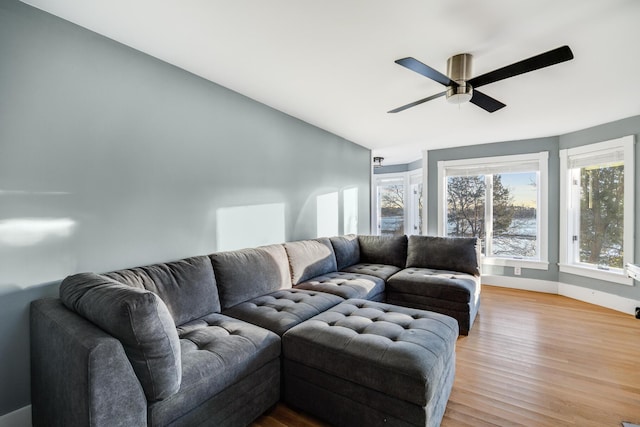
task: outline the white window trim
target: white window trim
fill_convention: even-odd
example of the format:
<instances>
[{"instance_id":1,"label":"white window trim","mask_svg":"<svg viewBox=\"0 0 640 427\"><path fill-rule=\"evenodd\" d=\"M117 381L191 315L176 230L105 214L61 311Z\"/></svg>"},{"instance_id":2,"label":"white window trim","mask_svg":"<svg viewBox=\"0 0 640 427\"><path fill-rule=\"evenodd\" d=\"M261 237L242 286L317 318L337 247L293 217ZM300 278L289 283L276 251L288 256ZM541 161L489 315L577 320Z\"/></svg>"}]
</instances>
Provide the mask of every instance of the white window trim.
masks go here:
<instances>
[{"instance_id":1,"label":"white window trim","mask_svg":"<svg viewBox=\"0 0 640 427\"><path fill-rule=\"evenodd\" d=\"M414 186L423 184L423 173L421 169L407 171L407 180L408 184L407 189L408 190L405 194L405 204L408 205L408 210L405 214L405 222L406 220L405 230L407 235L421 234L424 231L413 229L418 224L420 224L418 199L417 199L412 191ZM425 204L426 199L423 198L423 204ZM424 185L423 187L422 195L424 195Z\"/></svg>"},{"instance_id":2,"label":"white window trim","mask_svg":"<svg viewBox=\"0 0 640 427\"><path fill-rule=\"evenodd\" d=\"M476 166L494 164L503 164L538 161L539 177L538 210L540 217L538 224L538 239L539 259L522 259L511 257L482 256L482 263L486 265L492 265L527 268L541 270L548 270L549 263L548 258L548 160L549 154L547 150L542 152L514 155L444 161L438 161L438 182L437 191L438 213L437 218L439 235L444 236L445 232L446 204L444 200L446 184L446 169L452 167Z\"/></svg>"},{"instance_id":3,"label":"white window trim","mask_svg":"<svg viewBox=\"0 0 640 427\"><path fill-rule=\"evenodd\" d=\"M428 171L428 150L423 150L422 164L423 200L422 225L423 225L422 234L424 236L428 235Z\"/></svg>"},{"instance_id":4,"label":"white window trim","mask_svg":"<svg viewBox=\"0 0 640 427\"><path fill-rule=\"evenodd\" d=\"M507 258L503 257L488 257L483 254L481 256L483 265L505 266L510 267L518 267L531 269L538 270L548 270L549 265L549 261L542 261L530 259Z\"/></svg>"},{"instance_id":5,"label":"white window trim","mask_svg":"<svg viewBox=\"0 0 640 427\"><path fill-rule=\"evenodd\" d=\"M406 189L408 178L407 180L406 172L392 172L394 173L373 174L373 179L371 205L372 205L371 226L372 234L376 235L380 235L379 220L380 222L379 213L378 187L382 180L391 180L402 179L403 183ZM406 206L405 208L405 230L406 228Z\"/></svg>"},{"instance_id":6,"label":"white window trim","mask_svg":"<svg viewBox=\"0 0 640 427\"><path fill-rule=\"evenodd\" d=\"M372 182L371 209L372 213L371 218L371 226L372 234L380 235L379 221L380 219L378 213L379 209L378 192L377 188L380 183L385 180L403 180L404 196L404 234L409 235L414 234L412 228L414 222L418 222L417 218L413 218L413 213L414 207L410 192L411 186L413 184L423 183L423 174L422 169L416 169L405 172L398 172L378 174L373 174ZM424 206L422 211L426 211L426 198L423 199ZM424 197L424 185L423 185L423 197ZM423 228L425 227L423 221Z\"/></svg>"},{"instance_id":7,"label":"white window trim","mask_svg":"<svg viewBox=\"0 0 640 427\"><path fill-rule=\"evenodd\" d=\"M587 265L576 264L570 261L572 255L569 240L573 234L571 231L573 219L569 209L567 197L571 194L571 179L569 175L571 171L568 166L569 156L582 155L605 150L612 150L622 148L624 152L624 178L625 182L624 195L625 202L624 213L624 244L623 249L624 253L623 266L634 261L634 198L635 190L634 186L635 158L634 148L635 140L633 134L620 138L606 141L567 149L560 150L560 221L560 257L559 268L560 272L589 277L600 280L626 285L633 286L633 279L626 276L624 269L603 270Z\"/></svg>"}]
</instances>

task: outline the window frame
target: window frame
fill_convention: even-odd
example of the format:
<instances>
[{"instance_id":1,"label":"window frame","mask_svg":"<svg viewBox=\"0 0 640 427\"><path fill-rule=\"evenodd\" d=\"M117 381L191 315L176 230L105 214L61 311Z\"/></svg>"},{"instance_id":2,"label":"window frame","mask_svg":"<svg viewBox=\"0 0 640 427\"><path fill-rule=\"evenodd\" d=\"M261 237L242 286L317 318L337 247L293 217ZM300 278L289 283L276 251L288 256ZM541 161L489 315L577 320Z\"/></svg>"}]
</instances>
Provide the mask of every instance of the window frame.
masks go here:
<instances>
[{"instance_id":1,"label":"window frame","mask_svg":"<svg viewBox=\"0 0 640 427\"><path fill-rule=\"evenodd\" d=\"M422 170L421 170L407 172L408 186L408 198L409 210L405 219L407 221L405 231L409 231L406 235L422 235L424 227L420 227L421 221L419 202L420 197L422 197L423 207L423 211L425 205L424 188ZM421 188L422 187L418 193L416 189Z\"/></svg>"},{"instance_id":2,"label":"window frame","mask_svg":"<svg viewBox=\"0 0 640 427\"><path fill-rule=\"evenodd\" d=\"M566 149L559 151L560 162L560 254L559 271L567 273L625 285L633 286L633 279L626 276L625 266L634 261L634 240L635 224L634 211L635 203L634 199L635 191L635 139L633 135ZM570 157L595 157L599 153L622 149L624 166L624 202L623 269L603 270L585 263L576 263L573 237L575 235L576 217L580 213L571 207L580 201L568 199L573 195L571 173L576 168L569 168Z\"/></svg>"},{"instance_id":3,"label":"window frame","mask_svg":"<svg viewBox=\"0 0 640 427\"><path fill-rule=\"evenodd\" d=\"M447 216L446 188L447 178L447 169L466 167L470 169L487 170L499 170L502 166L506 170L502 173L508 173L509 165L514 165L526 163L537 163L539 178L537 200L537 213L539 217L537 233L538 253L538 258L524 258L482 255L482 264L490 265L527 268L547 271L549 266L548 255L548 166L549 151L543 151L534 153L455 160L438 161L438 192L437 196L438 206L438 235L446 236L446 227L445 220ZM485 224L490 224L484 230L492 230L492 204L485 202ZM489 175L485 171L477 175Z\"/></svg>"},{"instance_id":4,"label":"window frame","mask_svg":"<svg viewBox=\"0 0 640 427\"><path fill-rule=\"evenodd\" d=\"M372 234L381 235L380 220L380 204L378 187L386 181L402 180L404 191L403 195L404 211L404 234L409 235L416 234L413 229L415 224L420 224L419 212L412 196L412 185L423 184L423 211L426 210L424 192L423 174L422 169L416 169L405 172L398 172L377 174L373 174L373 178L372 195L371 199L372 203L371 228L373 232ZM424 232L422 229L418 232ZM424 227L424 219L423 221L423 229Z\"/></svg>"}]
</instances>

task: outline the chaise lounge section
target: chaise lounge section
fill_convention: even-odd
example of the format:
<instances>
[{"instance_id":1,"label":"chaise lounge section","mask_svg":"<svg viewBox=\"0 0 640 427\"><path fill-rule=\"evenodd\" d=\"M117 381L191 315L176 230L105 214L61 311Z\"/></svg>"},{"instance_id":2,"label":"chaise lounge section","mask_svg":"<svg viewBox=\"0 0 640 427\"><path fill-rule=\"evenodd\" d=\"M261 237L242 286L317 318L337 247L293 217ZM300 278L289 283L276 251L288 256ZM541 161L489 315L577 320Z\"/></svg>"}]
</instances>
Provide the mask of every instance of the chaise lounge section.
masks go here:
<instances>
[{"instance_id":1,"label":"chaise lounge section","mask_svg":"<svg viewBox=\"0 0 640 427\"><path fill-rule=\"evenodd\" d=\"M386 328L353 331L366 340L389 341L385 329L398 330L394 314L441 319L432 324L447 325L447 345L428 339L421 344L440 355L434 373L424 384L424 399L370 387L364 377L373 374L372 381L382 381L399 368L404 356L379 364L367 365L368 351L353 354L351 371L359 378L357 394L378 395L380 406L354 405L346 420L363 417L363 411L375 411L377 419L397 419L391 404L419 406L429 416L402 419L401 425L437 425L447 401L455 365L455 337L470 330L479 307L480 285L476 239L462 239L395 236L391 237L350 235L308 240L226 252L100 274L82 273L64 279L58 298L33 301L31 311L33 425L89 426L118 425L137 426L246 425L282 398L281 377L286 383L293 378L280 367L300 363L300 347L311 326L355 304L372 304L357 310L385 312L384 321L373 322ZM324 372L335 377L336 384L355 379ZM295 370L296 381L305 380L300 373L309 369ZM289 349L285 350L290 340L303 339ZM343 357L337 353L333 364L342 364ZM414 353L405 348L397 354L408 356ZM421 330L412 325L404 335ZM361 372L356 366L377 366ZM422 375L417 367L411 375ZM326 417L323 410L315 416Z\"/></svg>"},{"instance_id":2,"label":"chaise lounge section","mask_svg":"<svg viewBox=\"0 0 640 427\"><path fill-rule=\"evenodd\" d=\"M479 309L481 288L480 277L480 244L476 238L449 238L426 236L410 236L408 240L408 254L405 268L388 279L386 285L386 299L388 303L442 313L454 318L459 322L460 334L465 335L469 333Z\"/></svg>"}]
</instances>

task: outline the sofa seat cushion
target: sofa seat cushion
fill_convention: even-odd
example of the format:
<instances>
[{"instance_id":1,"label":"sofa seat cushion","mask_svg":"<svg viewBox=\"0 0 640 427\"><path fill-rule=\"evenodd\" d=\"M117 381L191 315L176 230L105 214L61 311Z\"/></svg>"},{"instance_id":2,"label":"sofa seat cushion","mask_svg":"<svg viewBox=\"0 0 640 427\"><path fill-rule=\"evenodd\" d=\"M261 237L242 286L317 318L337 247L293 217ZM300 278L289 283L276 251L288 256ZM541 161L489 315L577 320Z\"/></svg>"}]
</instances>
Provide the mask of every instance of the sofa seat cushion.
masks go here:
<instances>
[{"instance_id":1,"label":"sofa seat cushion","mask_svg":"<svg viewBox=\"0 0 640 427\"><path fill-rule=\"evenodd\" d=\"M480 289L480 278L472 275L458 272L425 268L407 268L393 275L387 282L387 288L389 292L393 292L417 295L438 299L443 301L447 301L463 303L469 303L474 301L479 297Z\"/></svg>"},{"instance_id":2,"label":"sofa seat cushion","mask_svg":"<svg viewBox=\"0 0 640 427\"><path fill-rule=\"evenodd\" d=\"M337 264L335 255L332 244L328 238L318 238L320 239L298 241L286 243L284 245L289 261L292 283L295 285L320 275L337 271Z\"/></svg>"},{"instance_id":3,"label":"sofa seat cushion","mask_svg":"<svg viewBox=\"0 0 640 427\"><path fill-rule=\"evenodd\" d=\"M401 270L401 268L391 265L380 264L366 263L359 263L346 268L340 270L343 272L360 274L377 277L382 279L385 281L394 274Z\"/></svg>"},{"instance_id":4,"label":"sofa seat cushion","mask_svg":"<svg viewBox=\"0 0 640 427\"><path fill-rule=\"evenodd\" d=\"M224 314L262 327L281 335L292 327L342 302L343 298L331 294L300 289L288 289L273 292L250 300L225 310Z\"/></svg>"},{"instance_id":5,"label":"sofa seat cushion","mask_svg":"<svg viewBox=\"0 0 640 427\"><path fill-rule=\"evenodd\" d=\"M215 253L210 256L214 270L219 291L222 309L224 310L240 303L277 290L291 288L292 286L288 259L284 247L280 245L271 245L262 247Z\"/></svg>"},{"instance_id":6,"label":"sofa seat cushion","mask_svg":"<svg viewBox=\"0 0 640 427\"><path fill-rule=\"evenodd\" d=\"M329 293L340 296L345 299L353 298L368 299L373 299L384 292L385 288L385 281L378 277L362 274L343 272L334 272L319 276L299 284L295 288Z\"/></svg>"},{"instance_id":7,"label":"sofa seat cushion","mask_svg":"<svg viewBox=\"0 0 640 427\"><path fill-rule=\"evenodd\" d=\"M168 307L176 326L201 317L213 312L220 312L220 304L213 270L210 259L205 256L198 256L177 261L114 271L104 275L129 286L146 289L158 295Z\"/></svg>"},{"instance_id":8,"label":"sofa seat cushion","mask_svg":"<svg viewBox=\"0 0 640 427\"><path fill-rule=\"evenodd\" d=\"M275 334L263 328L220 314L214 313L180 326L177 330L180 341L182 357L182 382L179 391L169 398L153 404L149 409L150 425L167 425L172 421L200 405L220 392L244 379L279 357L281 348L280 338Z\"/></svg>"},{"instance_id":9,"label":"sofa seat cushion","mask_svg":"<svg viewBox=\"0 0 640 427\"><path fill-rule=\"evenodd\" d=\"M423 407L440 392L439 387L454 357L458 328L456 321L446 315L370 301L353 299L346 301L323 313L291 329L283 337L283 355L285 359L319 370L325 373Z\"/></svg>"}]
</instances>

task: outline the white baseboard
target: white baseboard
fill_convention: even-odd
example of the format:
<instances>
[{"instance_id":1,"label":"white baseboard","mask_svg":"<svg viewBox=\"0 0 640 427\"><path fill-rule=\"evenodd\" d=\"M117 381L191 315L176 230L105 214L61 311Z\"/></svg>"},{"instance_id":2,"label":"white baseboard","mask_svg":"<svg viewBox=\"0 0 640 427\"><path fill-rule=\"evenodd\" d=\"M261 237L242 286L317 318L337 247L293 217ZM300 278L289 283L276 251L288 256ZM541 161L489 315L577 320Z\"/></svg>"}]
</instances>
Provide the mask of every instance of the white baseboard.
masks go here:
<instances>
[{"instance_id":1,"label":"white baseboard","mask_svg":"<svg viewBox=\"0 0 640 427\"><path fill-rule=\"evenodd\" d=\"M574 285L559 283L559 294L565 296L582 301L629 314L631 315L635 315L635 307L640 307L640 301L600 291L597 291Z\"/></svg>"},{"instance_id":2,"label":"white baseboard","mask_svg":"<svg viewBox=\"0 0 640 427\"><path fill-rule=\"evenodd\" d=\"M504 276L490 275L482 275L482 283L484 284L517 289L532 291L555 294L558 294L559 286L558 282L553 281L537 280L533 279Z\"/></svg>"},{"instance_id":3,"label":"white baseboard","mask_svg":"<svg viewBox=\"0 0 640 427\"><path fill-rule=\"evenodd\" d=\"M31 412L31 405L29 405L4 415L0 417L0 427L31 427L32 423Z\"/></svg>"},{"instance_id":4,"label":"white baseboard","mask_svg":"<svg viewBox=\"0 0 640 427\"><path fill-rule=\"evenodd\" d=\"M482 283L489 285L533 291L556 294L622 312L631 315L635 315L635 307L640 307L640 301L604 292L565 283L559 282L512 277L504 276L482 275Z\"/></svg>"}]
</instances>

